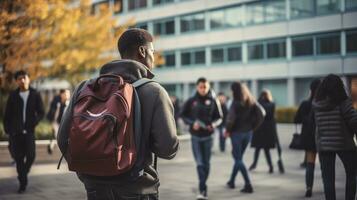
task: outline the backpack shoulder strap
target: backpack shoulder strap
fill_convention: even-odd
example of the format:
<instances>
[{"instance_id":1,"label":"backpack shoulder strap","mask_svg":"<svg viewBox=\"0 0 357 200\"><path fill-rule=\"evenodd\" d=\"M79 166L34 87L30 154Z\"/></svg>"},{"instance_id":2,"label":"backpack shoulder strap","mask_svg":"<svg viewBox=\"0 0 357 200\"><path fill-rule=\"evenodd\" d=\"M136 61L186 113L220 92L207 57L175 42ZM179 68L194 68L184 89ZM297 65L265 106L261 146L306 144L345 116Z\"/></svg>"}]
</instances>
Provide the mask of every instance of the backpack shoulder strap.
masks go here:
<instances>
[{"instance_id":1,"label":"backpack shoulder strap","mask_svg":"<svg viewBox=\"0 0 357 200\"><path fill-rule=\"evenodd\" d=\"M136 136L137 138L140 134L141 136L141 113L140 109L135 109L135 116L136 120L134 120L135 125L136 129ZM132 84L135 89L137 89L142 86L148 83L153 82L157 82L151 79L146 78L142 78L136 81ZM137 93L135 91L135 101L136 105L140 107L140 101ZM157 156L158 155L154 154L154 163L153 165L155 170L157 170Z\"/></svg>"},{"instance_id":2,"label":"backpack shoulder strap","mask_svg":"<svg viewBox=\"0 0 357 200\"><path fill-rule=\"evenodd\" d=\"M150 82L157 82L151 79L146 78L142 78L136 81L132 84L134 86L132 87L139 88L141 86L146 84Z\"/></svg>"}]
</instances>

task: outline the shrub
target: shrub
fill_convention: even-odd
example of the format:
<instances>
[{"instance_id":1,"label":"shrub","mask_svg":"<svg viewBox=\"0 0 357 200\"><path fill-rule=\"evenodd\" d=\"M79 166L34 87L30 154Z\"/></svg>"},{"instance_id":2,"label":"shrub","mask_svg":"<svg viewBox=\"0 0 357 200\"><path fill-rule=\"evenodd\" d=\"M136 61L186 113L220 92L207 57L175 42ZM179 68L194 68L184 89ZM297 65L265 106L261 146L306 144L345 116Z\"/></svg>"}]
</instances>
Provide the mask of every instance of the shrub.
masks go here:
<instances>
[{"instance_id":1,"label":"shrub","mask_svg":"<svg viewBox=\"0 0 357 200\"><path fill-rule=\"evenodd\" d=\"M297 111L297 108L295 107L280 107L276 109L275 114L276 122L279 123L292 123L294 122L294 118Z\"/></svg>"},{"instance_id":2,"label":"shrub","mask_svg":"<svg viewBox=\"0 0 357 200\"><path fill-rule=\"evenodd\" d=\"M47 121L41 121L37 127L36 126L35 132L35 136L36 140L45 140L50 139L54 137L52 133L52 128L49 122ZM0 123L0 141L6 141L8 140L8 136L5 133L3 129L3 125L4 124Z\"/></svg>"}]
</instances>

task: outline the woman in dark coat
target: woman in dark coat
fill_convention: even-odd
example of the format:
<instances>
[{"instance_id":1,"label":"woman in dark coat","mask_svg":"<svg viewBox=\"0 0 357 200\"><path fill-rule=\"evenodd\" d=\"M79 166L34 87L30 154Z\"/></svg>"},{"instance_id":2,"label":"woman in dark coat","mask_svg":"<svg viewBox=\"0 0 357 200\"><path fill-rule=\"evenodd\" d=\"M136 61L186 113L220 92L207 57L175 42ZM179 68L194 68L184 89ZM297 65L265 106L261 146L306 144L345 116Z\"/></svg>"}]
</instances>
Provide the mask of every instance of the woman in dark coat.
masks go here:
<instances>
[{"instance_id":1,"label":"woman in dark coat","mask_svg":"<svg viewBox=\"0 0 357 200\"><path fill-rule=\"evenodd\" d=\"M276 127L276 123L274 115L275 111L275 106L270 90L264 90L260 95L258 102L262 105L266 112L266 115L263 122L259 128L253 134L251 146L255 148L254 159L252 164L248 170L254 170L256 167L258 161L260 150L263 149L266 157L267 163L269 167L269 173L273 173L273 167L271 159L270 150L271 148L275 148L277 134Z\"/></svg>"},{"instance_id":2,"label":"woman in dark coat","mask_svg":"<svg viewBox=\"0 0 357 200\"><path fill-rule=\"evenodd\" d=\"M317 89L320 83L320 79L315 79L310 85L310 93L309 98L301 103L298 109L294 120L295 124L302 124L301 133L301 147L305 150L306 164L305 178L306 190L305 197L312 197L312 192L314 177L314 172L316 156L316 150L315 139L313 118L312 107L312 101L315 95Z\"/></svg>"}]
</instances>

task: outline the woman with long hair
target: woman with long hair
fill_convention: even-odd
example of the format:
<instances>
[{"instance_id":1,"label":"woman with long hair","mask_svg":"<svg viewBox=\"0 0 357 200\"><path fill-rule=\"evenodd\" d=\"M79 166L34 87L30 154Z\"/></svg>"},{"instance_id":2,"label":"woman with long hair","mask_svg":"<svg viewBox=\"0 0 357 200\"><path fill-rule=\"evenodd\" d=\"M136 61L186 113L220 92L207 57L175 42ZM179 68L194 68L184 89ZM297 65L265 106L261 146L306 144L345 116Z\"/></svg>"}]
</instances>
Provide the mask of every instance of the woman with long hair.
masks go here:
<instances>
[{"instance_id":1,"label":"woman with long hair","mask_svg":"<svg viewBox=\"0 0 357 200\"><path fill-rule=\"evenodd\" d=\"M318 79L316 79L311 82L310 87L309 99L303 101L300 105L295 116L294 123L297 124L302 124L301 131L301 146L305 151L305 158L306 162L305 173L305 180L306 190L305 197L311 197L312 193L314 178L314 173L316 156L316 152L315 139L313 118L312 111L312 102L315 95L317 89L321 81Z\"/></svg>"},{"instance_id":2,"label":"woman with long hair","mask_svg":"<svg viewBox=\"0 0 357 200\"><path fill-rule=\"evenodd\" d=\"M258 102L262 105L266 113L263 123L259 127L253 134L251 146L255 148L254 159L252 164L248 170L254 170L256 167L258 161L260 150L263 149L266 157L267 162L269 169L269 173L273 173L273 167L271 159L270 150L271 148L275 148L276 141L277 135L276 124L274 115L275 113L275 106L272 95L270 91L266 89L261 92Z\"/></svg>"},{"instance_id":3,"label":"woman with long hair","mask_svg":"<svg viewBox=\"0 0 357 200\"><path fill-rule=\"evenodd\" d=\"M357 131L357 111L352 106L351 100L347 94L342 81L337 75L331 74L324 78L319 87L313 102L313 108L316 127L316 146L319 156L321 167L325 196L326 200L336 200L335 187L335 163L336 155L339 157L343 164L346 173L345 198L347 200L354 200L356 192L356 169L357 165L356 150L356 145L354 141L354 135Z\"/></svg>"},{"instance_id":4,"label":"woman with long hair","mask_svg":"<svg viewBox=\"0 0 357 200\"><path fill-rule=\"evenodd\" d=\"M245 184L241 191L241 192L246 193L253 193L253 188L249 176L248 172L243 161L243 156L246 149L251 139L252 133L262 122L264 118L265 112L263 108L257 103L252 95L246 85L239 82L234 82L231 86L233 101L228 112L226 124L226 136L230 136L232 145L232 153L234 160L234 164L231 175L230 179L227 183L227 187L232 189L235 188L235 179L238 171L241 171Z\"/></svg>"}]
</instances>

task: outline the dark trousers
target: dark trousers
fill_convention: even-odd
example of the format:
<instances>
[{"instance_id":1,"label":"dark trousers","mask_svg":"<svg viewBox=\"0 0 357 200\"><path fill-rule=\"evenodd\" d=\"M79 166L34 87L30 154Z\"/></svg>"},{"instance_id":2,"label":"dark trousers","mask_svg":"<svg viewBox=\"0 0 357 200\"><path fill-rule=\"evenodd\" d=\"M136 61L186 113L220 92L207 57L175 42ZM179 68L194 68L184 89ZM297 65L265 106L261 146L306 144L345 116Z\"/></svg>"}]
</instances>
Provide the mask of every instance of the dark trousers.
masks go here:
<instances>
[{"instance_id":1,"label":"dark trousers","mask_svg":"<svg viewBox=\"0 0 357 200\"><path fill-rule=\"evenodd\" d=\"M243 177L245 182L245 185L250 185L251 183L249 177L248 172L245 165L243 161L243 156L246 149L251 139L252 134L252 130L247 132L239 133L235 133L231 134L232 152L232 153L234 160L234 164L229 182L234 183L236 177L238 173L238 171L241 171Z\"/></svg>"},{"instance_id":2,"label":"dark trousers","mask_svg":"<svg viewBox=\"0 0 357 200\"><path fill-rule=\"evenodd\" d=\"M339 152L319 152L319 156L321 167L323 181L324 187L324 191L326 200L336 200L335 187L335 164L336 154L340 158L344 166L344 168L346 173L345 200L354 200L356 192L356 165L357 167L356 160L356 151L341 151Z\"/></svg>"},{"instance_id":3,"label":"dark trousers","mask_svg":"<svg viewBox=\"0 0 357 200\"><path fill-rule=\"evenodd\" d=\"M32 133L29 133L25 134L20 134L14 135L10 137L11 143L11 150L13 153L14 159L15 159L18 176L18 179L20 183L20 185L25 186L27 185L27 176L34 161L35 157L35 147L36 149L34 134Z\"/></svg>"},{"instance_id":4,"label":"dark trousers","mask_svg":"<svg viewBox=\"0 0 357 200\"><path fill-rule=\"evenodd\" d=\"M213 138L211 136L205 137L199 137L192 135L191 139L192 149L197 168L197 170L199 181L199 188L200 192L206 191L207 187L206 183L209 175L210 167L210 163L211 151L213 142Z\"/></svg>"},{"instance_id":5,"label":"dark trousers","mask_svg":"<svg viewBox=\"0 0 357 200\"><path fill-rule=\"evenodd\" d=\"M225 150L225 145L226 139L224 135L224 127L218 127L219 135L219 147L221 152L224 152Z\"/></svg>"},{"instance_id":6,"label":"dark trousers","mask_svg":"<svg viewBox=\"0 0 357 200\"><path fill-rule=\"evenodd\" d=\"M271 156L269 148L263 148L264 150L265 155L267 162L268 165L271 170L273 167L272 163ZM261 148L256 148L255 151L254 156L254 160L252 166L255 167L256 167L258 161Z\"/></svg>"},{"instance_id":7,"label":"dark trousers","mask_svg":"<svg viewBox=\"0 0 357 200\"><path fill-rule=\"evenodd\" d=\"M85 187L87 195L87 199L90 200L158 200L158 194L127 194L126 192L116 188L117 187L107 184L85 184Z\"/></svg>"}]
</instances>

